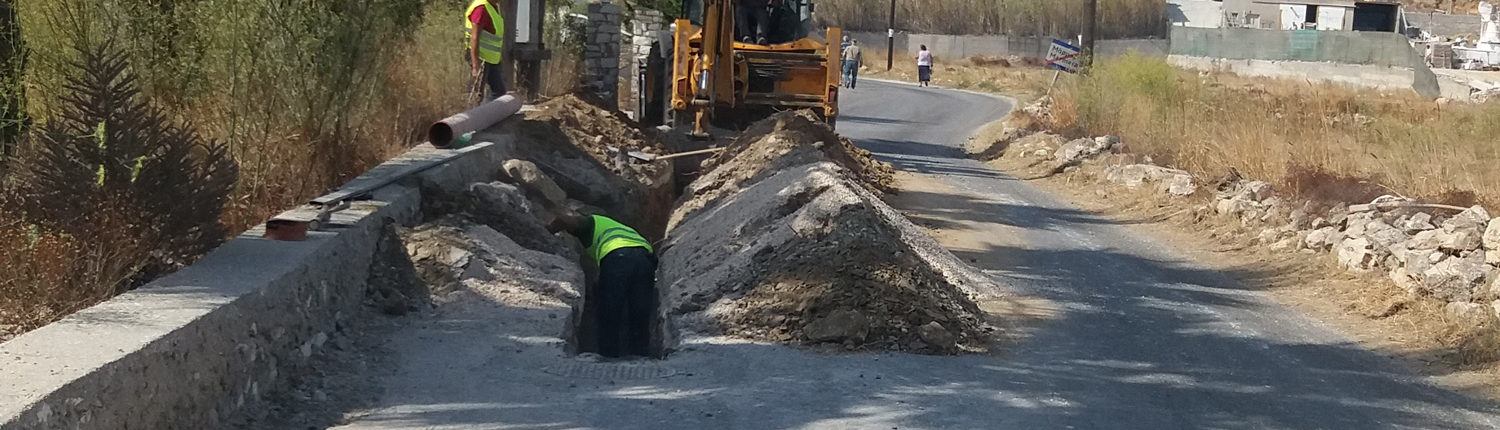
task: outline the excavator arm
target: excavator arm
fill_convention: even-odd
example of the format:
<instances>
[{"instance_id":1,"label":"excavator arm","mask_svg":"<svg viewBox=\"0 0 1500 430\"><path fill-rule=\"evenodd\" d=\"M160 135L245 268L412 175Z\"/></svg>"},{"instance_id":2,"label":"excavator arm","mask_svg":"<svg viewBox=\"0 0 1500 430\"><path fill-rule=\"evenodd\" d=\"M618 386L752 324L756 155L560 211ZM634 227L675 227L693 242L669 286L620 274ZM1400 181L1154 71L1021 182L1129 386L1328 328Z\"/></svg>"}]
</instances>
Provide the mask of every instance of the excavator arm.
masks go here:
<instances>
[{"instance_id":1,"label":"excavator arm","mask_svg":"<svg viewBox=\"0 0 1500 430\"><path fill-rule=\"evenodd\" d=\"M814 34L805 27L810 26L811 0L788 0L775 11L768 23L779 26L773 30L776 36L767 44L736 42L738 0L694 0L684 8L693 16L676 21L671 52L670 104L675 122L680 125L692 124L694 134L706 136L710 122L737 128L781 110L796 109L812 109L832 124L838 114L837 104L840 81L838 48L827 41L840 41L841 29L831 28L824 34ZM789 21L804 27L786 28Z\"/></svg>"}]
</instances>

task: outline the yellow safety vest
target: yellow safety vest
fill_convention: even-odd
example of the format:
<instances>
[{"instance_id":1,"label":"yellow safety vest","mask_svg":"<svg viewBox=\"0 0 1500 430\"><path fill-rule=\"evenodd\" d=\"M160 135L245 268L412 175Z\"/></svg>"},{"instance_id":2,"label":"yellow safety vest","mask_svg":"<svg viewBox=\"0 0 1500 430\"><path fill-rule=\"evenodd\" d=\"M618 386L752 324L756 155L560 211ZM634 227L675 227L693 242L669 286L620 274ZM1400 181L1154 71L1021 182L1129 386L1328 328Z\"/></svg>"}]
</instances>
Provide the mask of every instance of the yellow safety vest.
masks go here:
<instances>
[{"instance_id":1,"label":"yellow safety vest","mask_svg":"<svg viewBox=\"0 0 1500 430\"><path fill-rule=\"evenodd\" d=\"M490 17L494 25L496 33L491 33L483 30L479 31L478 46L478 55L481 61L491 64L499 64L502 58L504 43L502 36L505 32L505 22L503 17L488 0L474 0L466 10L464 16L466 49L470 35L473 31L474 23L468 19L476 9L483 7Z\"/></svg>"},{"instance_id":2,"label":"yellow safety vest","mask_svg":"<svg viewBox=\"0 0 1500 430\"><path fill-rule=\"evenodd\" d=\"M594 222L592 240L587 251L598 263L612 251L624 248L639 247L644 248L648 251L654 252L649 242L635 230L606 217L595 215L591 217Z\"/></svg>"}]
</instances>

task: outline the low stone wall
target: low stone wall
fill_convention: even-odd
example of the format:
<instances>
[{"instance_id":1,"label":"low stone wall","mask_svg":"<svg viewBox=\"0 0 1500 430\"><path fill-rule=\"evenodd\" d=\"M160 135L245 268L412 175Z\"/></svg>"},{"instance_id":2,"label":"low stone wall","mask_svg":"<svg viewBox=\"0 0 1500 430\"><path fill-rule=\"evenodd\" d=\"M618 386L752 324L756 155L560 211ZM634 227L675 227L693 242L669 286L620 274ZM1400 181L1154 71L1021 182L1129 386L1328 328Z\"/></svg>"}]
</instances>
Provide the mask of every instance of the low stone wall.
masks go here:
<instances>
[{"instance_id":1,"label":"low stone wall","mask_svg":"<svg viewBox=\"0 0 1500 430\"><path fill-rule=\"evenodd\" d=\"M1429 69L1415 69L1385 66L1320 62L1244 59L1234 59L1173 55L1168 57L1168 61L1175 66L1188 69L1229 72L1245 76L1294 79L1340 84L1347 86L1388 90L1413 91L1425 97L1436 98L1442 94L1436 75Z\"/></svg>"},{"instance_id":2,"label":"low stone wall","mask_svg":"<svg viewBox=\"0 0 1500 430\"><path fill-rule=\"evenodd\" d=\"M497 177L501 161L515 153L507 137L497 143L469 148L458 158L374 191L370 198L332 216L330 229L310 233L306 241L286 242L263 239L260 227L233 239L189 267L137 289L16 338L0 346L0 430L43 429L214 429L239 412L257 406L268 394L287 388L293 378L309 371L309 364L346 320L362 311L370 265L377 242L390 223L409 225L419 221L423 189L455 193L467 184ZM438 150L425 145L368 172L346 186L384 179L414 164L456 155L454 150Z\"/></svg>"},{"instance_id":3,"label":"low stone wall","mask_svg":"<svg viewBox=\"0 0 1500 430\"><path fill-rule=\"evenodd\" d=\"M895 52L903 57L896 59L898 63L914 57L921 45L926 45L936 58L954 60L976 56L993 56L1000 57L1015 56L1041 58L1046 55L1053 37L1019 37L996 35L947 35L899 33L895 35ZM1106 58L1124 55L1132 52L1153 57L1165 57L1169 47L1168 41L1163 39L1121 39L1117 40L1099 40L1096 46L1100 57ZM875 32L849 32L850 37L858 39L867 50L885 50L888 43L886 34ZM867 58L867 62L875 61Z\"/></svg>"}]
</instances>

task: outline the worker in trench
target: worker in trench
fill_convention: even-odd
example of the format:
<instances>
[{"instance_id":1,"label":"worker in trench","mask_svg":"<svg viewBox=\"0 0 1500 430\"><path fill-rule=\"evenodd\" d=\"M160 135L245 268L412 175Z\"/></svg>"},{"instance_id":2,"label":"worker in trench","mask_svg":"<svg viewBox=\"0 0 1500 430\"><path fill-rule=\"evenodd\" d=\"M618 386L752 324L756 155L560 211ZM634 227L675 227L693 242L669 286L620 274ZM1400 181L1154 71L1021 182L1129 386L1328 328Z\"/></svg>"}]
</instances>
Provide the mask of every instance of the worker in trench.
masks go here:
<instances>
[{"instance_id":1,"label":"worker in trench","mask_svg":"<svg viewBox=\"0 0 1500 430\"><path fill-rule=\"evenodd\" d=\"M566 231L579 239L587 249L584 257L597 264L597 297L588 298L597 314L598 328L598 353L604 357L652 356L650 349L650 327L656 305L655 276L657 261L649 241L632 228L607 217L599 215L581 215L570 210L549 208L558 214L547 228L553 233Z\"/></svg>"}]
</instances>

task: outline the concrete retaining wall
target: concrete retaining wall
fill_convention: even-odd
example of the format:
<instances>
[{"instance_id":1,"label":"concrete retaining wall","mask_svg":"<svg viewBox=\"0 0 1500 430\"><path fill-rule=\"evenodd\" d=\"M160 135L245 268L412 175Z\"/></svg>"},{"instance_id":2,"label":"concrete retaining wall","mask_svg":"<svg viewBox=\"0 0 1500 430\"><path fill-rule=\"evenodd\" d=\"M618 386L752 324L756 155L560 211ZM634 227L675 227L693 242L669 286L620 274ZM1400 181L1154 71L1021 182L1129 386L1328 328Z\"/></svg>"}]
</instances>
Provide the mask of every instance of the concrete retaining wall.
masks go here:
<instances>
[{"instance_id":1,"label":"concrete retaining wall","mask_svg":"<svg viewBox=\"0 0 1500 430\"><path fill-rule=\"evenodd\" d=\"M1245 75L1303 79L1385 89L1409 89L1425 97L1436 98L1441 94L1436 76L1403 36L1395 33L1294 30L1288 31L1249 29L1213 29L1174 27L1171 34L1170 61L1180 67L1211 70L1226 70Z\"/></svg>"},{"instance_id":2,"label":"concrete retaining wall","mask_svg":"<svg viewBox=\"0 0 1500 430\"><path fill-rule=\"evenodd\" d=\"M457 192L469 183L498 177L501 162L515 152L508 138L495 139L499 142L375 191L370 199L332 216L333 228L311 233L305 242L281 242L262 239L260 227L231 240L191 266L142 287L0 345L0 430L41 429L215 429L236 413L257 405L270 393L286 388L291 378L308 371L308 364L342 322L360 312L373 251L383 229L389 223L409 225L420 220L421 189ZM424 146L374 169L349 184L377 180L414 163L448 156L454 152Z\"/></svg>"},{"instance_id":3,"label":"concrete retaining wall","mask_svg":"<svg viewBox=\"0 0 1500 430\"><path fill-rule=\"evenodd\" d=\"M1016 56L1041 58L1045 56L1052 41L1051 37L1017 37L998 35L985 36L918 34L898 33L895 38L895 52L907 54L897 60L902 62L908 57L914 57L920 46L925 44L938 59L955 60L975 56ZM1166 57L1169 41L1162 39L1120 39L1116 40L1100 40L1096 47L1103 58L1124 55L1133 51L1144 55ZM857 38L866 49L878 51L886 49L887 38L885 33L869 32L850 32L851 37ZM875 61L867 58L867 62Z\"/></svg>"}]
</instances>

